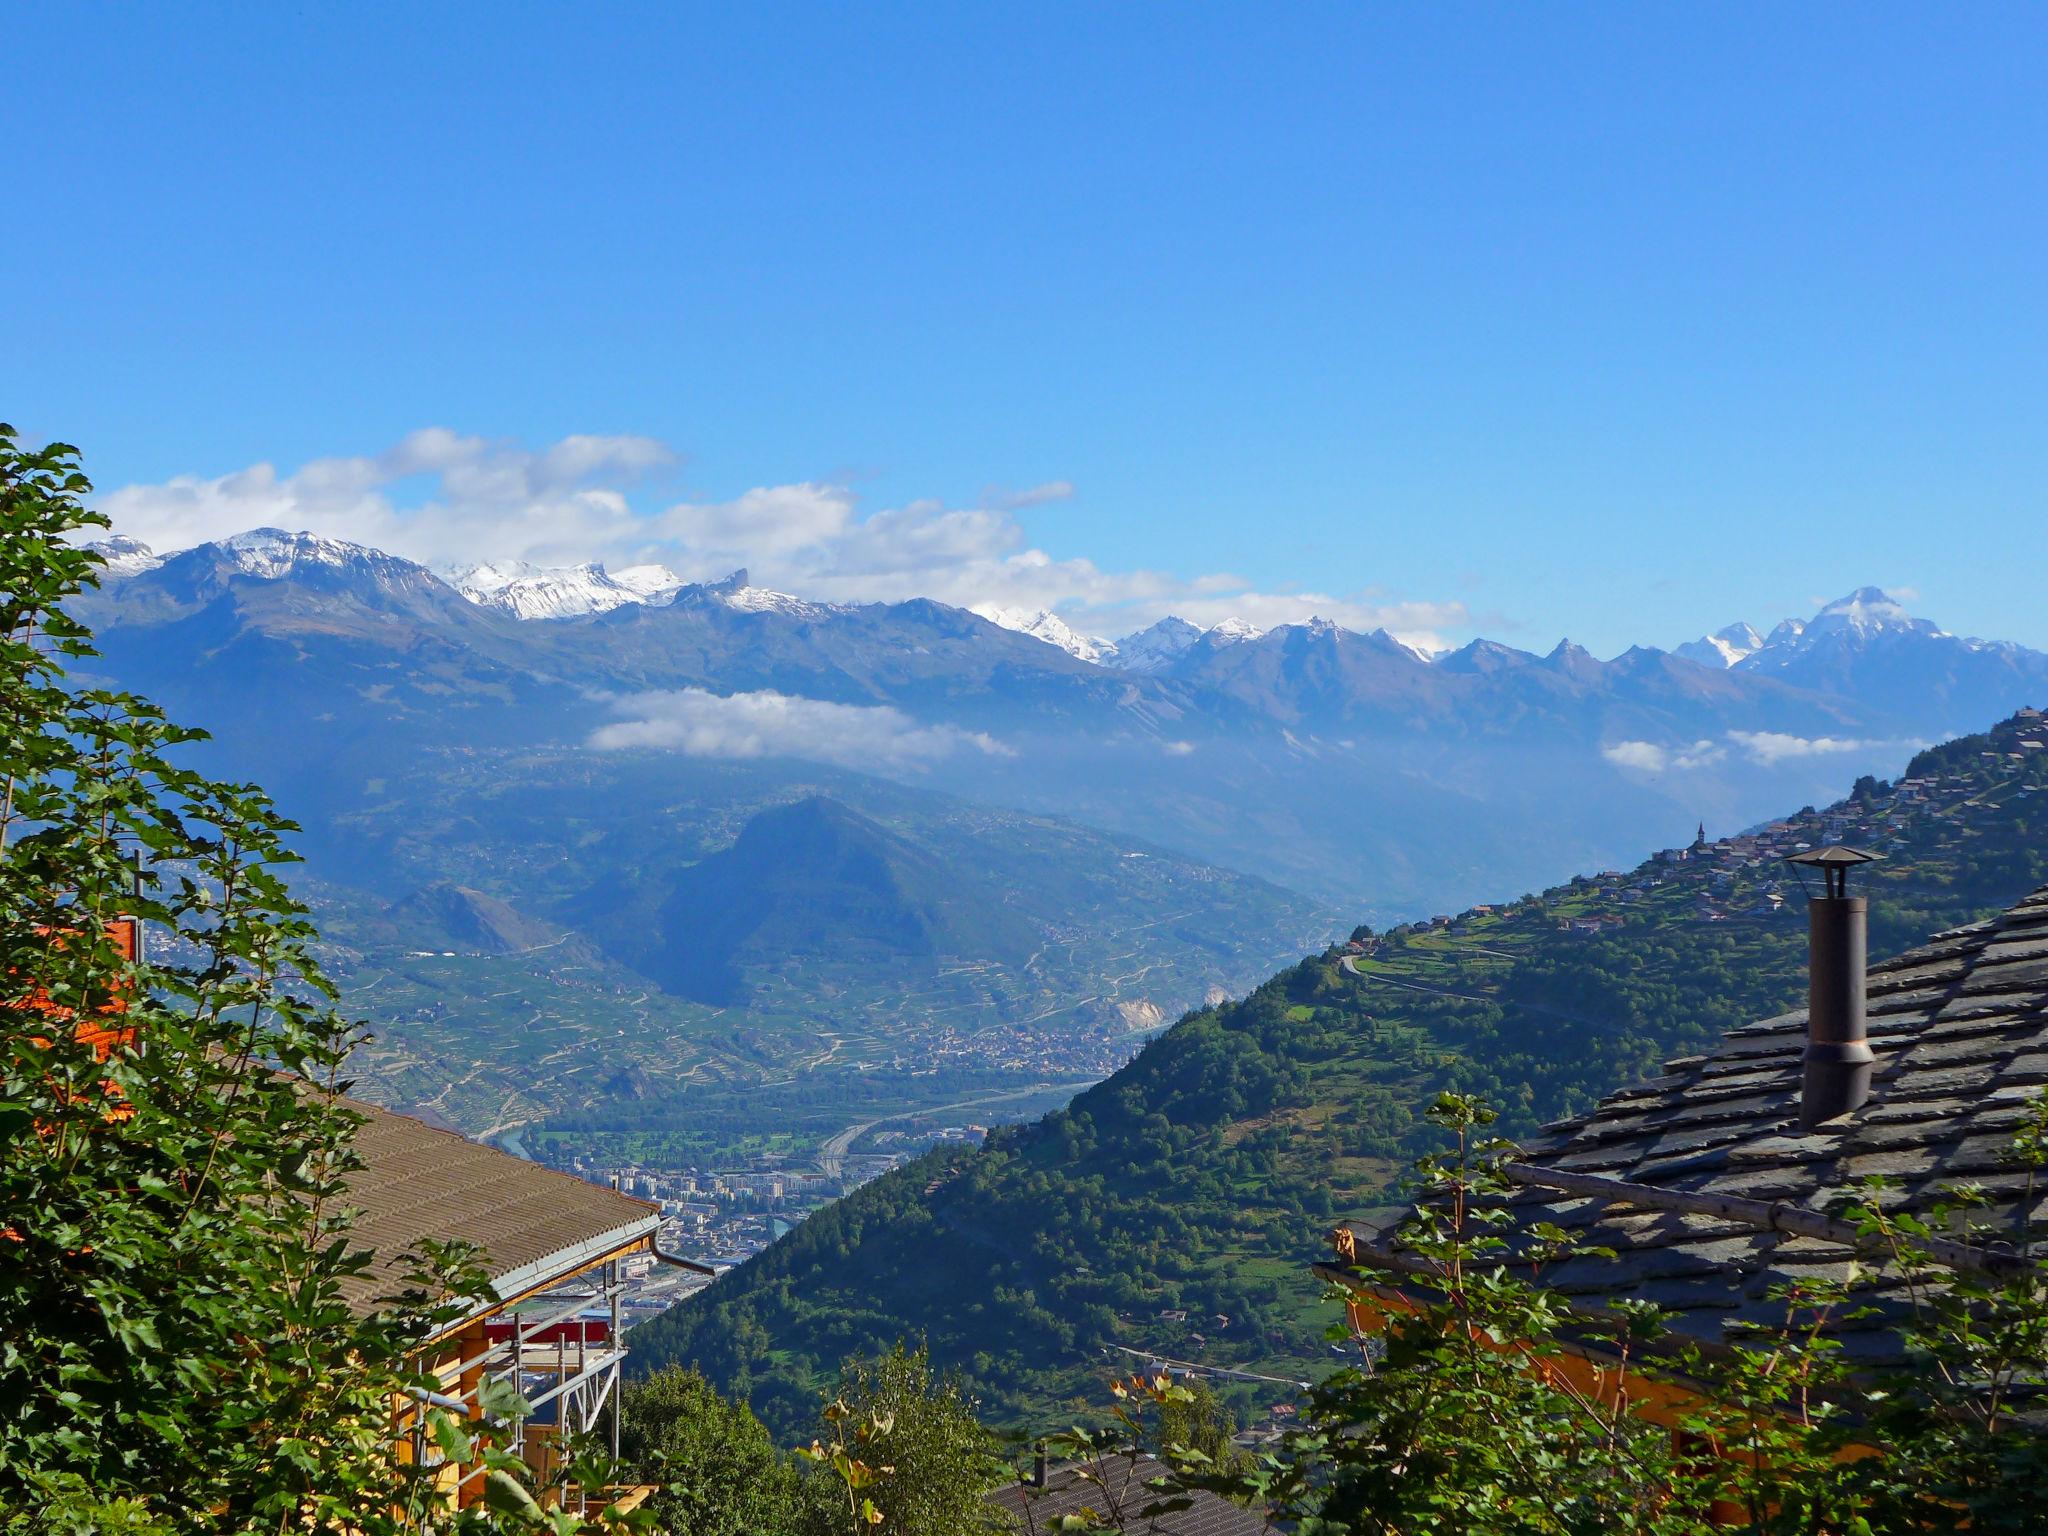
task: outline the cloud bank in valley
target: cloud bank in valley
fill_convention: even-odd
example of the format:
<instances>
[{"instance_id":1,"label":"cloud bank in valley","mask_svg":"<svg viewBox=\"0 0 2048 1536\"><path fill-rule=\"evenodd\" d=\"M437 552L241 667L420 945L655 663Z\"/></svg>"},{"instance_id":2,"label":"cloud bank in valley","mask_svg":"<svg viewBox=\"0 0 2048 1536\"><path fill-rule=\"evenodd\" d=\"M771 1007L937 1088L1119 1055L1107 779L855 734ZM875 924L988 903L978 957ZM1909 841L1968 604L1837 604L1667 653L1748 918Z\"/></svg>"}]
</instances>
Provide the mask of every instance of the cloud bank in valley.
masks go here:
<instances>
[{"instance_id":1,"label":"cloud bank in valley","mask_svg":"<svg viewBox=\"0 0 2048 1536\"><path fill-rule=\"evenodd\" d=\"M1611 763L1624 768L1648 772L1660 772L1670 769L1688 770L1710 766L1725 760L1726 749L1709 740L1701 740L1686 746L1668 747L1641 740L1624 740L1602 748L1602 755Z\"/></svg>"},{"instance_id":2,"label":"cloud bank in valley","mask_svg":"<svg viewBox=\"0 0 2048 1536\"><path fill-rule=\"evenodd\" d=\"M1899 744L1886 742L1824 736L1809 738L1778 732L1731 731L1728 738L1740 747L1756 762L1768 767L1790 759L1833 755ZM1925 743L1914 742L1907 744L1917 747Z\"/></svg>"},{"instance_id":3,"label":"cloud bank in valley","mask_svg":"<svg viewBox=\"0 0 2048 1536\"><path fill-rule=\"evenodd\" d=\"M915 769L961 751L1008 756L1010 750L987 734L941 725L923 725L895 707L849 705L768 691L723 695L696 688L626 694L607 701L617 720L594 731L587 744L599 750L664 749L695 757L730 759L789 757L862 769L886 766Z\"/></svg>"},{"instance_id":4,"label":"cloud bank in valley","mask_svg":"<svg viewBox=\"0 0 2048 1536\"><path fill-rule=\"evenodd\" d=\"M1729 730L1721 743L1705 739L1687 745L1669 746L1642 740L1622 740L1601 748L1603 759L1618 768L1655 774L1670 770L1684 771L1712 766L1725 760L1733 748L1758 765L1770 768L1790 760L1871 750L1898 749L1917 750L1927 744L1917 740L1890 741L1829 737L1803 737L1788 733Z\"/></svg>"},{"instance_id":5,"label":"cloud bank in valley","mask_svg":"<svg viewBox=\"0 0 2048 1536\"><path fill-rule=\"evenodd\" d=\"M1031 543L1016 513L1074 496L1074 486L1059 480L1017 491L989 490L973 508L922 500L868 511L848 485L819 480L755 487L725 500L659 502L654 481L682 460L667 444L637 436L572 436L540 449L430 427L375 455L320 459L283 474L267 462L214 478L191 476L121 487L96 499L119 533L169 551L267 525L354 541L439 567L503 559L557 566L595 559L615 568L643 562L663 563L688 580L715 580L744 565L756 582L821 600L863 602L928 597L956 605L1058 610L1078 627L1120 635L1172 613L1206 625L1234 615L1262 627L1323 616L1355 629L1387 628L1405 642L1434 649L1471 621L1459 602L1400 601L1378 593L1261 592L1230 572L1179 574L1147 569L1107 570L1084 556L1057 556Z\"/></svg>"}]
</instances>

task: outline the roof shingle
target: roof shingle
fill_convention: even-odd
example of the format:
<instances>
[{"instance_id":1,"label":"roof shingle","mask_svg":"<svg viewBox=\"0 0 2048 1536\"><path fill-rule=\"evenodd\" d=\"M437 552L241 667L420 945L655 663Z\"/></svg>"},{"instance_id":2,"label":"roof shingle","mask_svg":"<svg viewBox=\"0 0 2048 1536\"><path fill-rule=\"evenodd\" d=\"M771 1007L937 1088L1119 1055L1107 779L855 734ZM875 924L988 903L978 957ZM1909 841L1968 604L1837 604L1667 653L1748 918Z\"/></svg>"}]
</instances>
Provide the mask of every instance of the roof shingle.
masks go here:
<instances>
[{"instance_id":1,"label":"roof shingle","mask_svg":"<svg viewBox=\"0 0 2048 1536\"><path fill-rule=\"evenodd\" d=\"M476 1244L501 1295L540 1284L588 1260L599 1249L617 1250L655 1231L659 1208L365 1102L350 1099L347 1106L366 1118L354 1142L364 1165L348 1177L349 1201L359 1211L349 1236L355 1245L372 1249L377 1257L368 1271L343 1287L348 1304L362 1312L406 1287L407 1253L423 1239L463 1240Z\"/></svg>"},{"instance_id":2,"label":"roof shingle","mask_svg":"<svg viewBox=\"0 0 2048 1536\"><path fill-rule=\"evenodd\" d=\"M1869 1036L1877 1057L1870 1098L1860 1109L1806 1132L1798 1121L1806 1016L1790 1013L1732 1030L1713 1053L1666 1063L1664 1074L1610 1096L1589 1116L1556 1125L1523 1150L1527 1163L1664 1190L1788 1203L1833 1216L1860 1179L1879 1173L1900 1181L1886 1199L1893 1208L1926 1209L1960 1181L1983 1185L1992 1203L1971 1213L1970 1242L1989 1249L2043 1214L2048 1198L2008 1156L2014 1132L2048 1083L2048 887L1995 918L1946 933L1868 972ZM1524 1223L1554 1222L1582 1243L1614 1249L1614 1258L1581 1258L1544 1268L1542 1281L1582 1307L1627 1295L1660 1303L1678 1332L1717 1342L1730 1322L1781 1322L1784 1308L1767 1294L1786 1279L1844 1272L1851 1253L1835 1244L1686 1213L1632 1207L1531 1186L1512 1197ZM1841 1331L1853 1358L1889 1358L1898 1347L1880 1314ZM1361 1247L1374 1247L1376 1234L1359 1228Z\"/></svg>"}]
</instances>

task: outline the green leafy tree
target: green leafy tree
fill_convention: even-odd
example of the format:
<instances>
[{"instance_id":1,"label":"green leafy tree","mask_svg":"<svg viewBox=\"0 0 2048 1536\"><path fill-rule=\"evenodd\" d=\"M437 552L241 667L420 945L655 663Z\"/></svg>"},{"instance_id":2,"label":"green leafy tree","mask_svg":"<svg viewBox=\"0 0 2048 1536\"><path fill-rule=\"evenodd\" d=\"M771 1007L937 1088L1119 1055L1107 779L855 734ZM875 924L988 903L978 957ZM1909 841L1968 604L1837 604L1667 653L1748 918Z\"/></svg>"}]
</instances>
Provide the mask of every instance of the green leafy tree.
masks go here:
<instances>
[{"instance_id":1,"label":"green leafy tree","mask_svg":"<svg viewBox=\"0 0 2048 1536\"><path fill-rule=\"evenodd\" d=\"M1173 1450L1195 1453L1206 1464L1224 1472L1239 1468L1245 1457L1232 1441L1238 1425L1207 1381L1196 1378L1181 1384L1181 1392L1159 1400L1156 1436L1158 1443Z\"/></svg>"},{"instance_id":2,"label":"green leafy tree","mask_svg":"<svg viewBox=\"0 0 2048 1536\"><path fill-rule=\"evenodd\" d=\"M778 1453L768 1433L745 1404L726 1401L695 1371L673 1366L627 1388L622 1401L622 1457L661 1488L649 1505L661 1529L683 1536L787 1536L797 1518L798 1474Z\"/></svg>"},{"instance_id":3,"label":"green leafy tree","mask_svg":"<svg viewBox=\"0 0 2048 1536\"><path fill-rule=\"evenodd\" d=\"M871 1361L849 1361L842 1370L836 1393L822 1410L818 1436L805 1454L815 1467L805 1483L807 1498L805 1536L837 1536L876 1529L885 1536L965 1536L1008 1529L984 1495L1010 1473L995 1436L976 1419L975 1404L956 1377L935 1375L924 1347L911 1350L900 1343L886 1355Z\"/></svg>"},{"instance_id":4,"label":"green leafy tree","mask_svg":"<svg viewBox=\"0 0 2048 1536\"><path fill-rule=\"evenodd\" d=\"M26 448L0 426L0 1529L46 1531L383 1533L446 1526L426 1473L394 1452L392 1409L431 1388L409 1362L428 1331L479 1288L473 1264L453 1249L421 1257L421 1286L363 1318L342 1297L369 1257L349 1242L345 1183L358 1119L338 1096L352 1035L311 953L315 934L280 878L290 826L257 788L213 782L183 763L200 736L129 694L77 686L66 670L92 655L89 632L66 611L101 562L76 539L102 520L82 505L89 486L70 447ZM469 1528L574 1528L575 1517L547 1514L489 1425L459 1423L429 1410L432 1442L488 1464L489 1504L462 1516ZM145 959L128 957L109 932L118 916L141 918L151 939Z\"/></svg>"}]
</instances>

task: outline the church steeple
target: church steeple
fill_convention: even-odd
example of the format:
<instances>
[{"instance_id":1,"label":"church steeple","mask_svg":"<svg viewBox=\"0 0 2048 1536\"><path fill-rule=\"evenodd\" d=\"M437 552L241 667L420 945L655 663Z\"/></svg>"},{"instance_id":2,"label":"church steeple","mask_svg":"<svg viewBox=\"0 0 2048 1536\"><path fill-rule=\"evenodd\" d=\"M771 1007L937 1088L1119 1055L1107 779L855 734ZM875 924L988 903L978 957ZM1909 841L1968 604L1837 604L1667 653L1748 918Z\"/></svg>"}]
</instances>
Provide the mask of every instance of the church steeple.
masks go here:
<instances>
[{"instance_id":1,"label":"church steeple","mask_svg":"<svg viewBox=\"0 0 2048 1536\"><path fill-rule=\"evenodd\" d=\"M1692 847L1696 849L1707 847L1707 841L1703 820L1699 825L1695 840Z\"/></svg>"}]
</instances>

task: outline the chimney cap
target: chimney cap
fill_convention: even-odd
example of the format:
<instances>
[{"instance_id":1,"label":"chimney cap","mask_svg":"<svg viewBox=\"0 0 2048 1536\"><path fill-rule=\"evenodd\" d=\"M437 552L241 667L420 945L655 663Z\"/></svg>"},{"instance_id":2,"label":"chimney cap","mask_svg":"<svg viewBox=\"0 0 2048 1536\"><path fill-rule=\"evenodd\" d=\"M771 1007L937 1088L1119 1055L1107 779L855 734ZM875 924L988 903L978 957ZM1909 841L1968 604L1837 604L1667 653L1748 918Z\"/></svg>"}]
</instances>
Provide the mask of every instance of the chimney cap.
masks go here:
<instances>
[{"instance_id":1,"label":"chimney cap","mask_svg":"<svg viewBox=\"0 0 2048 1536\"><path fill-rule=\"evenodd\" d=\"M1824 868L1844 868L1882 860L1882 855L1844 845L1831 845L1787 855L1784 862Z\"/></svg>"}]
</instances>

